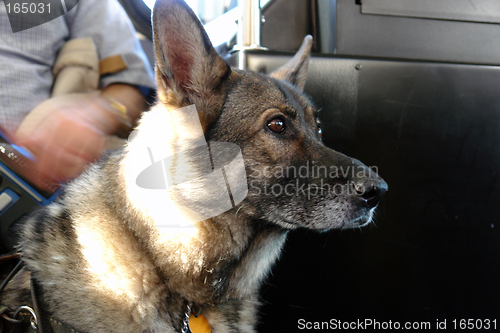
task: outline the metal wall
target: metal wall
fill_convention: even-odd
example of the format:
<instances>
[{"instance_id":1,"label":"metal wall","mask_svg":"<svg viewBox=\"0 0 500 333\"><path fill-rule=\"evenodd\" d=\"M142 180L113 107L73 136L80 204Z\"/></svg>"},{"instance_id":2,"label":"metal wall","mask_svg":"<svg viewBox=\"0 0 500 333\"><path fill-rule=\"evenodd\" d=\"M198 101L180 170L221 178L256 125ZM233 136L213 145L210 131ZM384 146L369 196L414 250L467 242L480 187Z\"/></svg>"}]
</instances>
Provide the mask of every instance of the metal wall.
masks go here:
<instances>
[{"instance_id":1,"label":"metal wall","mask_svg":"<svg viewBox=\"0 0 500 333\"><path fill-rule=\"evenodd\" d=\"M321 234L303 230L292 232L281 259L262 290L264 300L263 319L258 332L299 332L299 320L316 321L369 319L399 321L426 321L436 325L437 321L467 318L496 318L500 312L500 195L499 173L500 167L500 67L321 56L315 56L311 60L306 92L321 110L321 117L325 144L376 168L389 185L389 192L382 200L373 226L361 230L337 231ZM286 61L287 57L279 54L248 53L247 65L254 70L270 71Z\"/></svg>"},{"instance_id":2,"label":"metal wall","mask_svg":"<svg viewBox=\"0 0 500 333\"><path fill-rule=\"evenodd\" d=\"M337 13L331 13L337 17L337 30L336 53L340 55L351 55L411 59L451 62L500 65L500 21L499 3L495 0L442 0L438 1L422 0L337 0Z\"/></svg>"}]
</instances>

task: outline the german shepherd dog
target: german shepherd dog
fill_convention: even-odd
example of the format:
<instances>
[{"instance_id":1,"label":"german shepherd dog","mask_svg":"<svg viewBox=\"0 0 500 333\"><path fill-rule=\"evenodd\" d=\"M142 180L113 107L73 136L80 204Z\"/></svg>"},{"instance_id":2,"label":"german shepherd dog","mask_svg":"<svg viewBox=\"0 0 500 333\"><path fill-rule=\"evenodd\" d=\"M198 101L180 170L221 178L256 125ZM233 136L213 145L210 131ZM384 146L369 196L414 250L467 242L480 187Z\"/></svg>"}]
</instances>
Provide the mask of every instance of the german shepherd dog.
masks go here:
<instances>
[{"instance_id":1,"label":"german shepherd dog","mask_svg":"<svg viewBox=\"0 0 500 333\"><path fill-rule=\"evenodd\" d=\"M312 41L308 35L298 53L285 65L270 75L233 69L217 54L201 24L190 8L181 0L157 0L153 12L153 21L158 101L142 118L132 138L124 149L107 155L66 186L64 193L54 203L30 216L22 226L22 238L19 249L25 267L10 284L19 292L28 273L38 284L43 307L54 318L81 332L185 332L195 313L201 313L212 332L255 332L259 287L279 255L289 229L305 228L324 231L336 228L356 228L369 224L380 198L387 190L387 184L373 171L358 161L324 146L316 110L302 93ZM182 232L174 232L174 228L159 228L158 215L170 203L133 194L138 182L135 163L154 162L141 140L151 136L174 153L179 152L180 142L190 135L189 130L182 129L183 118L174 124L158 124L158 118L189 106L196 108L204 143L230 143L238 146L244 162L243 178L226 173L226 180L243 179L247 186L243 200L233 199L231 208L202 220L181 212L161 215L171 224L181 226ZM185 186L177 194L177 204L196 207L199 200L191 197L203 195L202 188ZM171 161L174 177L180 177L179 161ZM185 156L184 162L193 164L196 158ZM192 173L200 172L197 166L188 165ZM327 172L312 172L313 167Z\"/></svg>"}]
</instances>

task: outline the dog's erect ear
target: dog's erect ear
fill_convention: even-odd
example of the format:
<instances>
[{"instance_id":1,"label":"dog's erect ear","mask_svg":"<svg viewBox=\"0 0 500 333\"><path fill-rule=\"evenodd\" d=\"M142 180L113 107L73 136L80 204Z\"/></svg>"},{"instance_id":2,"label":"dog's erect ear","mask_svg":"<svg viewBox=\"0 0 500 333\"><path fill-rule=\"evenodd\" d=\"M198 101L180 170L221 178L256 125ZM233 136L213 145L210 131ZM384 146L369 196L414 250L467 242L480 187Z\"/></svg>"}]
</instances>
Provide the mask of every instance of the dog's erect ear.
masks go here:
<instances>
[{"instance_id":1,"label":"dog's erect ear","mask_svg":"<svg viewBox=\"0 0 500 333\"><path fill-rule=\"evenodd\" d=\"M296 87L302 92L306 81L308 64L311 49L313 40L312 36L307 35L304 39L302 44L300 48L292 59L287 63L270 74L271 77L289 82Z\"/></svg>"},{"instance_id":2,"label":"dog's erect ear","mask_svg":"<svg viewBox=\"0 0 500 333\"><path fill-rule=\"evenodd\" d=\"M205 103L209 103L211 99L215 99L222 80L230 74L230 68L214 49L201 23L188 5L183 0L156 0L153 12L153 33L156 63L156 77L158 88L158 96L162 102L172 104L196 104L198 110L203 109L203 105L198 105L203 99Z\"/></svg>"}]
</instances>

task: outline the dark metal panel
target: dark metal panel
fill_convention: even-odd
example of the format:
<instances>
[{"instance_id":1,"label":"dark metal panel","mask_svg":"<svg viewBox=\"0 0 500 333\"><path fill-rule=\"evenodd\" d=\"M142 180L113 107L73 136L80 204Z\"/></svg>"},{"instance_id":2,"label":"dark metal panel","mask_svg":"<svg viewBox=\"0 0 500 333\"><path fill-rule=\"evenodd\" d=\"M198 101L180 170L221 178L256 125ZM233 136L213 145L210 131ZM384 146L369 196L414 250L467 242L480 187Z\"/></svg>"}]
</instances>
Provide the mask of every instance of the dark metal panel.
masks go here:
<instances>
[{"instance_id":1,"label":"dark metal panel","mask_svg":"<svg viewBox=\"0 0 500 333\"><path fill-rule=\"evenodd\" d=\"M365 14L374 14L413 17L429 18L449 20L492 23L500 23L500 2L496 0L396 0L362 0L361 12Z\"/></svg>"},{"instance_id":2,"label":"dark metal panel","mask_svg":"<svg viewBox=\"0 0 500 333\"><path fill-rule=\"evenodd\" d=\"M450 62L482 64L500 64L500 26L496 24L477 23L409 18L362 14L360 6L349 0L338 0L337 15L338 28L337 33L337 54L342 55L370 56L379 57L426 60Z\"/></svg>"},{"instance_id":3,"label":"dark metal panel","mask_svg":"<svg viewBox=\"0 0 500 333\"><path fill-rule=\"evenodd\" d=\"M312 57L306 91L320 109L326 144L375 167L389 184L390 190L379 206L375 226L366 229L318 234L301 230L292 233L279 262L262 291L264 300L263 321L258 332L301 332L299 320L328 322L332 319L343 321L371 319L396 322L418 321L431 323L435 329L436 321L447 319L449 328L452 319L469 318L497 318L500 311L500 200L500 67L325 57ZM270 71L285 62L289 57L279 55L249 54L247 64L255 69Z\"/></svg>"},{"instance_id":4,"label":"dark metal panel","mask_svg":"<svg viewBox=\"0 0 500 333\"><path fill-rule=\"evenodd\" d=\"M314 0L275 0L262 11L265 21L261 28L261 40L262 46L269 48L271 50L295 50L299 48L305 35L309 34L313 34L314 29L313 12L313 6Z\"/></svg>"}]
</instances>

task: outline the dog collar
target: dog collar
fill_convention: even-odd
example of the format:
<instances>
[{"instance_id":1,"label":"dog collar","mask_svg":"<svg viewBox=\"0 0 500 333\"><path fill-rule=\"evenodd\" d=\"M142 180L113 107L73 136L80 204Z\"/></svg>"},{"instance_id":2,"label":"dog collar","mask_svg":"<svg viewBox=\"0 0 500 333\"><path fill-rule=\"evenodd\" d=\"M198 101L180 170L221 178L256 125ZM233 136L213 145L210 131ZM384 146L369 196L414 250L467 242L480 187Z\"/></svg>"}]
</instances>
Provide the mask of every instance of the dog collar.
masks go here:
<instances>
[{"instance_id":1,"label":"dog collar","mask_svg":"<svg viewBox=\"0 0 500 333\"><path fill-rule=\"evenodd\" d=\"M198 310L199 311L193 312L194 308L193 302L187 305L187 309L184 315L181 332L184 333L211 333L211 328L209 324L207 319L201 314L201 307L197 306Z\"/></svg>"}]
</instances>

